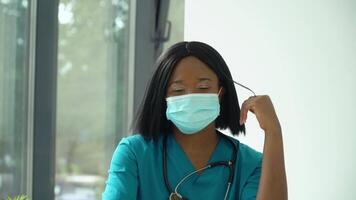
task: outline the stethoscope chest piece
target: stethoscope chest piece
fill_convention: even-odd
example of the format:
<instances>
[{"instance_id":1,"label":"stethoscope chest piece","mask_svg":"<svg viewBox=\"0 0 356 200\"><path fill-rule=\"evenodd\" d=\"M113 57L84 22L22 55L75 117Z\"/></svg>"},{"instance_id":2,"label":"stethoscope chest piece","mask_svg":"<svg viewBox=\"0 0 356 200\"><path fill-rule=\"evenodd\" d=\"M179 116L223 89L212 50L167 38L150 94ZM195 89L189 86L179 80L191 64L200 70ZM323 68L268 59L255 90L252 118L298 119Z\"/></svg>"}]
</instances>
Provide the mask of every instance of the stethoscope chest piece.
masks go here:
<instances>
[{"instance_id":1,"label":"stethoscope chest piece","mask_svg":"<svg viewBox=\"0 0 356 200\"><path fill-rule=\"evenodd\" d=\"M169 197L169 200L189 200L186 198L181 198L178 194L174 193L171 193Z\"/></svg>"}]
</instances>

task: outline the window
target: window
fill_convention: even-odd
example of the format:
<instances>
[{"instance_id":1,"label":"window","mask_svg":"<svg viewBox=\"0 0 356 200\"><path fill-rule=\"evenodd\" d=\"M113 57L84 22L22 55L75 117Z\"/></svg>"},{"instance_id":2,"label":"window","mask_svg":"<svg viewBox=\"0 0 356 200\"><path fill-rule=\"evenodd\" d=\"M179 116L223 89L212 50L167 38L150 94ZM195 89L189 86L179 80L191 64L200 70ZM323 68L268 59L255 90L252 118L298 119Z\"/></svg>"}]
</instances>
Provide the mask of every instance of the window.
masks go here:
<instances>
[{"instance_id":1,"label":"window","mask_svg":"<svg viewBox=\"0 0 356 200\"><path fill-rule=\"evenodd\" d=\"M0 3L0 198L26 193L27 171L27 91L28 69L27 65L28 27L28 2L25 0L1 0Z\"/></svg>"},{"instance_id":2,"label":"window","mask_svg":"<svg viewBox=\"0 0 356 200\"><path fill-rule=\"evenodd\" d=\"M170 36L168 41L166 41L163 45L163 49L165 50L166 49L175 43L179 42L184 40L184 12L185 0L170 0L169 2L167 20L171 25Z\"/></svg>"},{"instance_id":3,"label":"window","mask_svg":"<svg viewBox=\"0 0 356 200\"><path fill-rule=\"evenodd\" d=\"M174 43L183 39L183 16L184 0L160 1L145 1L138 3L134 0L106 0L92 1L58 0L51 1L43 0L0 0L0 199L21 194L26 194L34 199L51 199L54 192L56 200L75 199L100 199L103 190L113 151L123 136L131 134L129 130L133 116L133 110L137 110L154 65L157 53ZM153 38L159 27L156 22L165 23L167 17L172 22L170 37L162 40L155 44ZM58 21L53 20L58 17Z\"/></svg>"},{"instance_id":4,"label":"window","mask_svg":"<svg viewBox=\"0 0 356 200\"><path fill-rule=\"evenodd\" d=\"M129 94L128 86L130 49L130 10L131 6L129 0L114 0L84 1L60 0L58 12L59 27L58 50L57 114L56 137L56 182L55 191L56 199L101 199L101 194L103 190L112 154L121 137L128 134L129 118L127 114L131 108L127 106Z\"/></svg>"}]
</instances>

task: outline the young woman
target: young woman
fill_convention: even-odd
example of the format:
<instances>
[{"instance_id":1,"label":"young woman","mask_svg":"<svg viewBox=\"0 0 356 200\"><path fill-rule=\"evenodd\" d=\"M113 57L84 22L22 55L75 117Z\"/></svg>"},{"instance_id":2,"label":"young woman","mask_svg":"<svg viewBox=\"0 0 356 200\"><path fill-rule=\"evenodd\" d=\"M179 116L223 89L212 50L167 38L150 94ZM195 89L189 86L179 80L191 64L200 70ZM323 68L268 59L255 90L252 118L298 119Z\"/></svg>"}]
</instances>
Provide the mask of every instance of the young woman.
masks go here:
<instances>
[{"instance_id":1,"label":"young woman","mask_svg":"<svg viewBox=\"0 0 356 200\"><path fill-rule=\"evenodd\" d=\"M252 199L267 200L287 200L287 187L284 163L283 147L281 126L274 110L272 102L268 96L253 96L244 101L240 109L233 79L225 62L219 53L209 45L199 42L181 42L172 46L158 58L155 72L151 80L141 107L136 119L136 134L122 139L113 154L105 190L102 196L104 200L125 199L123 200L136 199L158 200L169 199L209 199L213 200L232 199L248 200ZM233 135L245 134L245 124L248 111L254 113L265 136L264 150L262 154L241 143L236 139L223 134L216 129L229 129Z\"/></svg>"}]
</instances>

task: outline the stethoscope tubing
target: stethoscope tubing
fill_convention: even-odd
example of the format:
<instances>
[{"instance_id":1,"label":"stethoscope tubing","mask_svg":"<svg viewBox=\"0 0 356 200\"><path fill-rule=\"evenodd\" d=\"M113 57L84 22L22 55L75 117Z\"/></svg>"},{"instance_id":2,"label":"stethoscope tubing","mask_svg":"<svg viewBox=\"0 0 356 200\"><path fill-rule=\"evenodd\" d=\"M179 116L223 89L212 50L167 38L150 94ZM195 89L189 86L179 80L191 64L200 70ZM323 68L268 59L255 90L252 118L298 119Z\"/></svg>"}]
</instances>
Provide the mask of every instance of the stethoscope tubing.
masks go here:
<instances>
[{"instance_id":1,"label":"stethoscope tubing","mask_svg":"<svg viewBox=\"0 0 356 200\"><path fill-rule=\"evenodd\" d=\"M230 160L226 161L214 161L216 162L209 163L203 168L206 169L210 169L219 166L224 166L229 168L229 173L228 186L229 188L232 184L234 179L234 171L236 163L238 151L239 151L239 144L238 142L236 147L235 143L232 140L232 139L225 135L217 131L221 136L229 141L229 142L233 147L233 151ZM168 180L167 157L167 135L164 135L163 142L163 163L163 175L166 189L170 195L173 191L174 192L171 187ZM240 169L240 166L237 167ZM238 197L239 199L239 194Z\"/></svg>"}]
</instances>

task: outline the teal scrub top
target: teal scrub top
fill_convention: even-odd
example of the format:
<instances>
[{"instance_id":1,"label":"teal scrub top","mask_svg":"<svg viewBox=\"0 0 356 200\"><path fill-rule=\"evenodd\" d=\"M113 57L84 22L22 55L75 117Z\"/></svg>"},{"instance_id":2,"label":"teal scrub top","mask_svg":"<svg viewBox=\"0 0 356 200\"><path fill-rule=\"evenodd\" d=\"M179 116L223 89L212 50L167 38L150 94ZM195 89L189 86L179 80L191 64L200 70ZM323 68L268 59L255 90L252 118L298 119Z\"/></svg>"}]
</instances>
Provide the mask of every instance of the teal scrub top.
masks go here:
<instances>
[{"instance_id":1,"label":"teal scrub top","mask_svg":"<svg viewBox=\"0 0 356 200\"><path fill-rule=\"evenodd\" d=\"M124 137L119 143L113 155L108 173L105 190L102 195L103 200L132 200L136 199L153 200L168 200L169 194L164 183L162 158L163 146L163 136L156 140L145 140L140 134ZM236 199L238 194L240 195L240 200L249 200L256 199L261 173L262 154L258 152L246 145L240 143L235 168L234 179L227 199L231 200ZM229 170L227 167L219 166L203 171L201 175L195 174L189 178L179 186L178 191L182 196L191 200L199 199L212 200L216 200L223 199L227 188L227 182L229 175ZM173 134L169 134L167 138L167 154L168 180L173 190L180 180L195 169L193 165L181 147L177 142ZM209 162L230 160L232 153L232 144L221 136L210 158ZM231 137L235 144L240 142L236 139ZM240 166L240 173L238 173L238 166Z\"/></svg>"}]
</instances>

